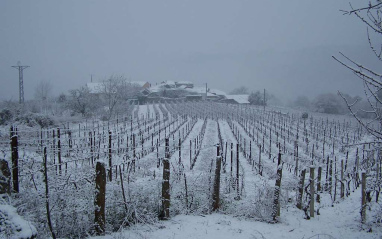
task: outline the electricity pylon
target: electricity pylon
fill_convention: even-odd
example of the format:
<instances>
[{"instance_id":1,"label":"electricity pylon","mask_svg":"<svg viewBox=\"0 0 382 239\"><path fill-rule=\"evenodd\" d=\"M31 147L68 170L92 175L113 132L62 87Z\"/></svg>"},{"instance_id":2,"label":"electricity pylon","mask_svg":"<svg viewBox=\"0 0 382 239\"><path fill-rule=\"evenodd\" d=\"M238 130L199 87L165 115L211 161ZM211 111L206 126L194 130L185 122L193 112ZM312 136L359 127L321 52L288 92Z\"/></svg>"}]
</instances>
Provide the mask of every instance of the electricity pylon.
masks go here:
<instances>
[{"instance_id":1,"label":"electricity pylon","mask_svg":"<svg viewBox=\"0 0 382 239\"><path fill-rule=\"evenodd\" d=\"M17 66L12 66L13 68L17 68L19 72L19 102L20 104L24 104L24 95L23 78L23 70L31 66L21 66L21 65L20 61L19 61Z\"/></svg>"}]
</instances>

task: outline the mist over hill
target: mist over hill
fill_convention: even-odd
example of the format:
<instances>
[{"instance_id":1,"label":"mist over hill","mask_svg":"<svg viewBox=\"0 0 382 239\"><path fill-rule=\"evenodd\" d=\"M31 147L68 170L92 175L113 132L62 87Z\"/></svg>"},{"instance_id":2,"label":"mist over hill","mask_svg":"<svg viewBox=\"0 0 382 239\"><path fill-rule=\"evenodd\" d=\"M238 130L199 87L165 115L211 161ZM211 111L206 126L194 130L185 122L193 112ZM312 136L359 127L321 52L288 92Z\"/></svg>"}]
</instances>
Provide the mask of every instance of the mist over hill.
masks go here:
<instances>
[{"instance_id":1,"label":"mist over hill","mask_svg":"<svg viewBox=\"0 0 382 239\"><path fill-rule=\"evenodd\" d=\"M322 47L307 48L301 50L279 51L271 50L259 52L254 51L243 53L219 54L195 54L188 58L175 60L172 63L179 73L182 72L187 80L194 80L196 84L202 84L206 82L212 87L221 89L228 92L234 88L242 85L247 87L252 90L257 90L265 88L282 100L290 100L299 95L305 95L312 99L319 94L329 92L335 93L339 90L352 95L363 95L363 86L361 81L354 75L334 60L331 55L338 56L340 51L359 62L378 70L379 62L373 60L372 53L369 47L345 47L328 46Z\"/></svg>"}]
</instances>

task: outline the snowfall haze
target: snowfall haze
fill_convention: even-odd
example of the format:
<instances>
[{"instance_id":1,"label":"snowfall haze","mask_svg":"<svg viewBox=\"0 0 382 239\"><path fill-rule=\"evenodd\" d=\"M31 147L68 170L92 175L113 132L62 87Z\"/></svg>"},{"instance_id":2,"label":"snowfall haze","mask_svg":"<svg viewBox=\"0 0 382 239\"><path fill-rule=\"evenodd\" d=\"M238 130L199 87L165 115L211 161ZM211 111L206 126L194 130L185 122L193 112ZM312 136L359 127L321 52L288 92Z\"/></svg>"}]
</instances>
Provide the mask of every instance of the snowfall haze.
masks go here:
<instances>
[{"instance_id":1,"label":"snowfall haze","mask_svg":"<svg viewBox=\"0 0 382 239\"><path fill-rule=\"evenodd\" d=\"M91 239L128 238L220 238L365 238L382 239L382 205L380 200L382 176L382 77L378 70L382 59L381 47L382 17L372 22L372 16L382 16L382 0L365 1L347 0L304 1L300 0L207 0L0 0L0 238L87 238ZM341 11L355 9L351 14Z\"/></svg>"},{"instance_id":2,"label":"snowfall haze","mask_svg":"<svg viewBox=\"0 0 382 239\"><path fill-rule=\"evenodd\" d=\"M85 85L93 74L93 80L99 81L113 74L123 75L132 80L155 83L166 80L179 81L191 81L198 85L208 83L209 87L229 91L238 86L245 86L252 90L259 90L265 88L281 99L290 99L302 94L313 97L320 93L342 91L355 95L362 95L362 82L357 80L355 76L335 62L331 57L341 51L369 66L378 66L371 56L366 35L366 27L354 17L344 16L339 10L349 8L349 0L299 1L295 0L287 1L278 0L270 1L223 1L219 0L205 1L124 1L120 0L110 1L76 1L72 0L60 1L45 0L31 1L1 0L0 5L0 27L1 31L0 44L0 98L4 100L18 100L18 72L10 67L18 62L32 66L24 71L25 99L33 98L34 88L41 80L51 82L54 94L65 93L69 90Z\"/></svg>"}]
</instances>

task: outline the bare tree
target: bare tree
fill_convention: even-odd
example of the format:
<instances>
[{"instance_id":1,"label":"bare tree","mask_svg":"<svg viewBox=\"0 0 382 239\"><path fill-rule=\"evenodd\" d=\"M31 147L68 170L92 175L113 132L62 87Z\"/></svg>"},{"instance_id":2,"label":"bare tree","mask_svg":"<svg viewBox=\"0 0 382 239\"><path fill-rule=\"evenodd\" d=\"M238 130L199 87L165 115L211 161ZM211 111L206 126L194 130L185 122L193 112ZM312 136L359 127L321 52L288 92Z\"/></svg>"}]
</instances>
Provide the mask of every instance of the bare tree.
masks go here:
<instances>
[{"instance_id":1,"label":"bare tree","mask_svg":"<svg viewBox=\"0 0 382 239\"><path fill-rule=\"evenodd\" d=\"M345 108L344 110L343 102L340 97L339 98L336 94L330 93L323 93L325 94L321 94L316 97L315 98L312 103L315 111L323 113L332 114L338 114L342 113L347 109Z\"/></svg>"},{"instance_id":2,"label":"bare tree","mask_svg":"<svg viewBox=\"0 0 382 239\"><path fill-rule=\"evenodd\" d=\"M366 172L362 172L362 195L361 220L364 224L366 217L366 205L370 206L371 198L370 196L372 191L375 191L377 207L373 210L377 210L376 215L382 215L382 208L378 202L381 186L381 176L380 176L382 132L381 128L382 124L381 92L382 86L382 75L376 71L359 63L340 52L340 57L332 56L335 60L353 72L363 83L366 100L368 103L369 110L362 109L363 112L367 111L373 115L372 119L367 121L362 121L359 116L359 112L355 108L355 104L359 101L359 97L352 101L348 100L341 92L338 92L346 103L349 110L355 118L374 138L368 142L378 152L378 156L374 159L374 163L369 164L369 160L364 161L367 163L362 163L364 168L366 168ZM364 7L354 9L350 3L350 9L343 14L354 15L367 26L367 38L371 49L374 53L378 60L382 61L382 10L382 0L369 1ZM374 219L378 222L378 216ZM367 187L366 184L366 173L367 175Z\"/></svg>"},{"instance_id":3,"label":"bare tree","mask_svg":"<svg viewBox=\"0 0 382 239\"><path fill-rule=\"evenodd\" d=\"M52 88L51 82L42 80L37 85L35 89L35 99L40 100L46 101L50 95Z\"/></svg>"},{"instance_id":4,"label":"bare tree","mask_svg":"<svg viewBox=\"0 0 382 239\"><path fill-rule=\"evenodd\" d=\"M259 105L263 105L263 97L260 92L261 91L255 91L257 92L253 92L249 95L248 100L251 103L249 104Z\"/></svg>"},{"instance_id":5,"label":"bare tree","mask_svg":"<svg viewBox=\"0 0 382 239\"><path fill-rule=\"evenodd\" d=\"M85 87L81 87L83 88L72 90L70 90L70 96L66 103L68 108L73 111L73 112L83 114L81 115L85 117L91 115L91 113L94 113L97 108L99 104L98 98L94 95L91 94L89 88Z\"/></svg>"},{"instance_id":6,"label":"bare tree","mask_svg":"<svg viewBox=\"0 0 382 239\"><path fill-rule=\"evenodd\" d=\"M350 102L341 92L337 93L342 97L351 113L363 127L380 141L382 140L382 133L380 129L382 125L382 109L381 111L382 100L379 96L382 88L382 74L359 63L345 55L344 53L340 52L340 57L333 56L334 59L342 65L352 71L363 83L366 99L370 107L370 110L363 109L362 111L366 111L371 114L373 114L373 118L369 121L365 122L360 119L358 110L354 108L359 99ZM350 4L350 10L341 10L346 15L354 15L367 26L367 38L371 49L379 60L382 61L382 0L374 0L367 3L365 3L365 7L355 8ZM379 127L374 127L376 125Z\"/></svg>"},{"instance_id":7,"label":"bare tree","mask_svg":"<svg viewBox=\"0 0 382 239\"><path fill-rule=\"evenodd\" d=\"M119 110L127 101L127 100L132 98L136 94L137 94L139 90L139 86L136 85L127 81L125 77L121 76L113 75L106 80L102 82L100 91L105 104L107 109L107 119L110 120Z\"/></svg>"},{"instance_id":8,"label":"bare tree","mask_svg":"<svg viewBox=\"0 0 382 239\"><path fill-rule=\"evenodd\" d=\"M250 93L248 97L248 100L250 103L251 104L265 106L263 105L267 105L268 100L275 98L274 96L267 93L265 93L265 95L259 91L254 91Z\"/></svg>"},{"instance_id":9,"label":"bare tree","mask_svg":"<svg viewBox=\"0 0 382 239\"><path fill-rule=\"evenodd\" d=\"M108 114L108 121L111 118L115 107L122 99L121 91L120 88L123 84L125 80L122 76L116 76L112 75L109 79L103 81L101 87L102 87L101 91L104 99L106 103Z\"/></svg>"}]
</instances>

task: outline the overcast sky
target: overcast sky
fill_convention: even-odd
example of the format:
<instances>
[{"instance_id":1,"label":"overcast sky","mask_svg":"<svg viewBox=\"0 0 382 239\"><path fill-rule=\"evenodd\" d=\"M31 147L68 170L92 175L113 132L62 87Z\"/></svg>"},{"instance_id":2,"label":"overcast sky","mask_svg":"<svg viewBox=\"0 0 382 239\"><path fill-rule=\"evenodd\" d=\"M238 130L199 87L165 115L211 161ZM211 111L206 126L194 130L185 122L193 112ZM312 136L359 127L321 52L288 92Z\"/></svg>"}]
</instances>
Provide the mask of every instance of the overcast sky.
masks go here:
<instances>
[{"instance_id":1,"label":"overcast sky","mask_svg":"<svg viewBox=\"0 0 382 239\"><path fill-rule=\"evenodd\" d=\"M0 0L0 99L8 99L18 100L18 71L10 67L20 61L24 65L31 65L24 72L25 99L32 99L37 82L42 80L51 82L54 94L65 93L70 89L77 88L89 82L92 73L95 81L102 80L113 74L123 75L134 81L147 81L153 83L168 80L176 81L183 80L192 81L197 85L208 83L209 87L228 91L238 86L245 85L251 90L266 88L281 99L293 98L298 95L314 96L322 92L334 92L342 90L351 94L362 94L362 83L330 57L342 51L367 65L378 66L368 48L365 26L353 16L343 16L339 9L349 9L349 0L261 0L187 0L155 0L151 1L139 0L64 0L59 1L51 0Z\"/></svg>"}]
</instances>

